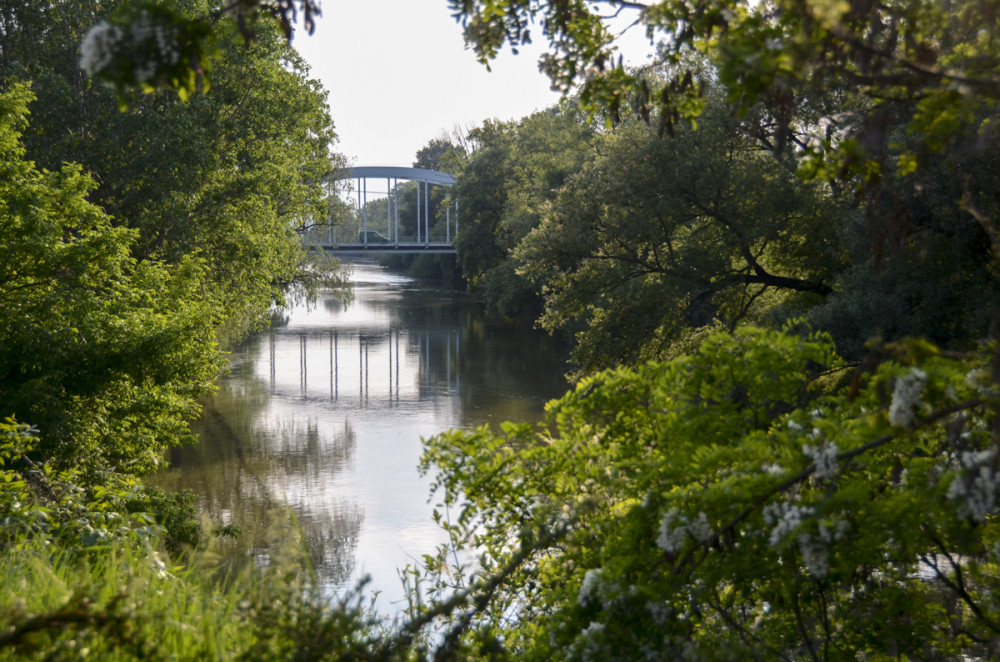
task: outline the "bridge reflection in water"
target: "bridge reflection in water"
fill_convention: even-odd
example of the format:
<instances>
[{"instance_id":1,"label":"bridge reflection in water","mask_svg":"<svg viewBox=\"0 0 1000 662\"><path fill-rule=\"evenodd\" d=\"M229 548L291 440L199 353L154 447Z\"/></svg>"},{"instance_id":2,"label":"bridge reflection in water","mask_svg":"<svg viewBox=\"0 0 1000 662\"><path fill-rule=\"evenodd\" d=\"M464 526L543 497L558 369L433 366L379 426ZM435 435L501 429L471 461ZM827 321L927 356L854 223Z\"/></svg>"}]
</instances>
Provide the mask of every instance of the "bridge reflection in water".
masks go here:
<instances>
[{"instance_id":1,"label":"bridge reflection in water","mask_svg":"<svg viewBox=\"0 0 1000 662\"><path fill-rule=\"evenodd\" d=\"M354 300L347 306L331 295L322 295L314 306L294 306L268 330L254 335L231 353L231 371L220 380L218 393L207 403L198 428L201 444L171 452L171 468L158 475L157 484L168 489L195 491L201 511L214 522L239 525L244 534L227 543L232 564L264 563L287 535L276 518L292 512L323 590L333 596L353 587L362 576L372 576L366 590L379 593L379 609L392 612L406 604L397 571L448 539L431 517L430 478L417 473L425 438L455 427L468 429L505 420L532 421L542 417L544 402L566 391L556 347L539 331L488 321L479 302L462 293L399 276L370 263L353 266Z\"/></svg>"},{"instance_id":2,"label":"bridge reflection in water","mask_svg":"<svg viewBox=\"0 0 1000 662\"><path fill-rule=\"evenodd\" d=\"M460 370L461 337L459 330L415 333L390 328L387 332L345 333L334 331L317 332L272 330L269 334L269 378L271 395L287 389L288 361L298 346L298 380L300 395L304 398L320 398L341 402L342 365L349 371L357 370L357 406L361 408L397 406L429 397L459 393L461 387ZM400 377L402 373L400 362L400 339L401 335L405 354L416 354L415 388L406 388L401 399ZM349 387L343 399L353 400L354 378L345 375ZM377 390L370 389L372 372L376 373ZM442 363L436 374L431 365L432 353L436 363ZM316 368L320 365L329 365L325 375ZM316 360L316 355L328 355L328 362ZM357 346L357 361L353 360L353 346ZM312 383L310 387L310 364L312 368ZM411 345L413 352L405 352Z\"/></svg>"}]
</instances>

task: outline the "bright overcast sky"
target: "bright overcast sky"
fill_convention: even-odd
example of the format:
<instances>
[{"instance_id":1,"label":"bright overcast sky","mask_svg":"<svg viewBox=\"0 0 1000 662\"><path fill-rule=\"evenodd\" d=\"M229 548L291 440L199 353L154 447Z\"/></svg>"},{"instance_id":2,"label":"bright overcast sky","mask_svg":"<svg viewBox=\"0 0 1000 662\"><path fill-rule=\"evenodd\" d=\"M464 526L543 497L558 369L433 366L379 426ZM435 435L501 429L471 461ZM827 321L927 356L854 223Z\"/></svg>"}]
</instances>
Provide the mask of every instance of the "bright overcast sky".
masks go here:
<instances>
[{"instance_id":1,"label":"bright overcast sky","mask_svg":"<svg viewBox=\"0 0 1000 662\"><path fill-rule=\"evenodd\" d=\"M536 69L541 43L514 56L507 49L487 70L465 46L460 25L451 17L446 0L323 0L323 13L312 36L297 31L293 44L310 64L312 77L321 81L329 94L329 103L339 140L336 148L357 166L376 165L411 166L417 151L433 138L457 128L464 131L490 118L517 119L558 102L559 95L549 89L549 80Z\"/></svg>"}]
</instances>

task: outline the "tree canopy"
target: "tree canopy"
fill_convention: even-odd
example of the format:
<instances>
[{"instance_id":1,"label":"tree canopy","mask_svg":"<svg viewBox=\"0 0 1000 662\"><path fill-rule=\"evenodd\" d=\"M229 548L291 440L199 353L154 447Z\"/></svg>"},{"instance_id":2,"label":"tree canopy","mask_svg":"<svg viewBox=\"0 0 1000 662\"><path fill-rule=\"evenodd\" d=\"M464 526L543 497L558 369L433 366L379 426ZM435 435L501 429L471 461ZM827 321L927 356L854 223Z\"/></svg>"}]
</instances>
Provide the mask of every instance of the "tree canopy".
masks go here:
<instances>
[{"instance_id":1,"label":"tree canopy","mask_svg":"<svg viewBox=\"0 0 1000 662\"><path fill-rule=\"evenodd\" d=\"M516 247L539 221L546 205L563 185L567 177L578 170L589 156L594 129L584 122L575 104L567 103L512 122L487 122L469 133L473 148L460 163L456 194L462 203L463 228L456 242L463 274L472 289L485 295L489 310L503 315L536 315L540 307L536 283L515 273L516 266L510 258Z\"/></svg>"},{"instance_id":2,"label":"tree canopy","mask_svg":"<svg viewBox=\"0 0 1000 662\"><path fill-rule=\"evenodd\" d=\"M450 8L463 27L467 42L486 63L505 46L516 48L537 38L536 26L550 47L540 60L540 67L562 90L581 88L584 103L604 106L617 116L633 109L646 118L658 109L662 126L668 127L679 117L696 115L699 105L692 102L698 92L684 57L690 51L706 51L718 67L718 75L730 98L746 108L760 101L770 110L776 152L791 144L794 131L802 126L801 101L833 90L856 91L870 99L867 118L874 121L888 110L909 107L906 123L929 143L945 141L958 126L967 125L978 100L1000 98L1000 63L996 56L998 17L992 2L950 2L875 3L864 0L836 3L807 3L785 0L762 3L662 0L642 3L623 0L551 2L544 0L450 0ZM652 45L657 44L657 63L670 65L675 74L659 81L642 71L628 71L615 56L617 36L607 18L626 18L629 29L644 30ZM879 142L874 124L866 136Z\"/></svg>"},{"instance_id":3,"label":"tree canopy","mask_svg":"<svg viewBox=\"0 0 1000 662\"><path fill-rule=\"evenodd\" d=\"M40 451L46 458L97 469L112 467L142 474L156 465L164 448L187 440L187 425L222 364L219 346L235 343L296 289L341 282L337 265L317 262L303 250L296 230L309 219L328 216L322 181L338 166L330 147L335 138L322 89L307 77L305 66L276 31L259 30L254 50L232 44L219 46L213 89L185 103L168 94L133 94L128 108L121 110L112 91L79 75L71 44L91 26L95 11L135 7L126 2L80 3L67 0L39 5L4 4L0 70L4 85L5 166L11 173L3 182L5 257L9 278L1 294L13 312L0 345L3 415L29 421L43 432Z\"/></svg>"},{"instance_id":4,"label":"tree canopy","mask_svg":"<svg viewBox=\"0 0 1000 662\"><path fill-rule=\"evenodd\" d=\"M213 313L207 301L189 295L204 278L205 263L192 255L171 266L157 261L136 261L130 254L138 232L113 225L109 216L86 199L95 184L77 165L66 165L57 173L41 171L25 159L19 135L27 123L27 106L32 94L22 85L0 95L0 127L2 158L0 237L7 248L0 259L0 301L8 313L0 334L0 404L5 416L16 415L46 432L43 456L94 469L117 465L135 472L148 471L159 462L162 449L187 438L187 421L197 412L196 399L209 391L220 366L211 320Z\"/></svg>"},{"instance_id":5,"label":"tree canopy","mask_svg":"<svg viewBox=\"0 0 1000 662\"><path fill-rule=\"evenodd\" d=\"M891 358L872 371L852 371L836 356L829 337L788 326L780 331L745 330L711 336L691 355L666 362L604 372L582 380L572 392L549 405L547 427L505 424L502 430L453 431L430 440L424 464L452 512L449 524L454 546L475 548L482 555L460 611L444 638L451 653L467 659L613 660L650 659L984 659L997 654L997 549L996 388L982 356L959 362L918 341L890 347ZM435 567L455 552L450 548L427 566L430 576L449 586L455 582Z\"/></svg>"},{"instance_id":6,"label":"tree canopy","mask_svg":"<svg viewBox=\"0 0 1000 662\"><path fill-rule=\"evenodd\" d=\"M838 223L845 213L821 188L800 181L789 167L773 160L719 103L702 113L697 130L680 126L673 140L661 140L642 123L630 122L598 140L597 156L566 180L533 230L517 245L515 261L521 271L542 285L546 303L540 324L549 329L579 329L575 358L584 371L662 356L691 329L717 323L729 329L757 319L794 294L799 310L820 302L833 291L834 277L843 260Z\"/></svg>"}]
</instances>

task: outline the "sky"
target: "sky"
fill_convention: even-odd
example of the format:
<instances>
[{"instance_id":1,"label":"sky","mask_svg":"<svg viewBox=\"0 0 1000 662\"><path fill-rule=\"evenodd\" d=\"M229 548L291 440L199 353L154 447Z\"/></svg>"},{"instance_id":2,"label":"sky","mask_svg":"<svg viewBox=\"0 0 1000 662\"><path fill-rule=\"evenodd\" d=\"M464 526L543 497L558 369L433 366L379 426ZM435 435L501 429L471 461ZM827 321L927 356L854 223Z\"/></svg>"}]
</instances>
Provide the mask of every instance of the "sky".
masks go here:
<instances>
[{"instance_id":1,"label":"sky","mask_svg":"<svg viewBox=\"0 0 1000 662\"><path fill-rule=\"evenodd\" d=\"M534 44L514 55L505 49L488 71L464 45L461 27L450 14L446 0L324 0L315 32L311 36L299 29L292 43L311 66L310 75L324 84L339 140L335 150L347 156L353 166L412 166L417 151L432 139L457 130L463 133L489 119L518 119L557 103L559 94L550 90L548 79L538 71L537 62L544 45Z\"/></svg>"}]
</instances>

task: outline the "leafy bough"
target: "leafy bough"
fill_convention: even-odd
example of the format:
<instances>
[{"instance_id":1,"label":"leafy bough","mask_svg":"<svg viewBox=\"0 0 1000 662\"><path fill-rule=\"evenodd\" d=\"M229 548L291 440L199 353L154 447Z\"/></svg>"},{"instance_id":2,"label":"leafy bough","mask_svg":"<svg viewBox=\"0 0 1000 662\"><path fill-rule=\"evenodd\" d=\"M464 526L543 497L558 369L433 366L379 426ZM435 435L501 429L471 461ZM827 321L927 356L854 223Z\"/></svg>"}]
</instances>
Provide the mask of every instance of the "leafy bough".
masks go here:
<instances>
[{"instance_id":1,"label":"leafy bough","mask_svg":"<svg viewBox=\"0 0 1000 662\"><path fill-rule=\"evenodd\" d=\"M459 506L458 522L450 527L453 544L478 549L480 567L472 574L490 590L453 624L451 651L461 642L465 655L502 653L532 659L734 659L838 659L845 658L985 656L998 651L1000 538L996 518L1000 481L996 408L1000 402L986 354L963 358L944 355L924 342L910 341L882 349L882 361L873 369L851 368L837 358L828 336L754 330L710 337L695 355L634 370L614 370L589 378L548 409L548 427L506 424L498 435L486 429L450 432L429 440L422 467L438 472L435 484L448 506ZM431 563L426 570L443 585L455 579Z\"/></svg>"}]
</instances>

